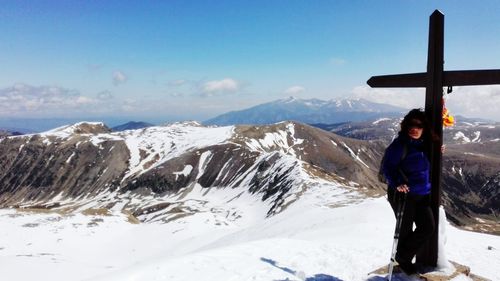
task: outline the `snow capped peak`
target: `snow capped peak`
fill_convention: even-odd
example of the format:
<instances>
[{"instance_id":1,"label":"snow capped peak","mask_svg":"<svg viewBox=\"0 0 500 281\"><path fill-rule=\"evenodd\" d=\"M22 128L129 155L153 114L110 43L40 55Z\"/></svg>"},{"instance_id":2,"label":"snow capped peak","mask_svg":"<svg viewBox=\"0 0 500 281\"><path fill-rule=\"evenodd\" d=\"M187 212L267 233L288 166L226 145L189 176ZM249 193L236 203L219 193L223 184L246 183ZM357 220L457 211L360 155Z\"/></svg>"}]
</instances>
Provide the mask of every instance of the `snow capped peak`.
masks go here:
<instances>
[{"instance_id":1,"label":"snow capped peak","mask_svg":"<svg viewBox=\"0 0 500 281\"><path fill-rule=\"evenodd\" d=\"M93 134L106 133L111 131L104 123L100 122L79 122L72 125L68 125L59 127L42 133L39 135L46 136L54 136L62 138L66 138L76 134Z\"/></svg>"},{"instance_id":2,"label":"snow capped peak","mask_svg":"<svg viewBox=\"0 0 500 281\"><path fill-rule=\"evenodd\" d=\"M294 97L288 97L290 98L277 100L271 102L265 103L246 109L238 111L234 111L223 114L204 122L206 124L226 125L243 124L272 124L280 121L289 120L295 120L303 123L314 124L322 123L325 124L331 124L349 121L363 121L375 118L393 116L399 115L406 110L401 108L385 104L380 104L357 98L339 98L326 101L319 99L301 99Z\"/></svg>"},{"instance_id":3,"label":"snow capped peak","mask_svg":"<svg viewBox=\"0 0 500 281\"><path fill-rule=\"evenodd\" d=\"M277 100L271 103L284 104L292 104L296 105L298 104L308 106L320 106L325 104L326 103L324 100L314 99L316 98L308 99L303 99L292 96L289 97L285 99Z\"/></svg>"},{"instance_id":4,"label":"snow capped peak","mask_svg":"<svg viewBox=\"0 0 500 281\"><path fill-rule=\"evenodd\" d=\"M179 127L183 127L181 126L190 127L203 127L203 126L200 122L193 120L190 120L186 121L182 121L171 123L167 123L161 126L168 127L172 126Z\"/></svg>"},{"instance_id":5,"label":"snow capped peak","mask_svg":"<svg viewBox=\"0 0 500 281\"><path fill-rule=\"evenodd\" d=\"M392 121L392 119L388 118L382 118L378 119L371 124L376 125L382 122L388 121Z\"/></svg>"},{"instance_id":6,"label":"snow capped peak","mask_svg":"<svg viewBox=\"0 0 500 281\"><path fill-rule=\"evenodd\" d=\"M293 96L291 96L283 100L282 101L282 102L287 103L296 102L294 101L299 101L299 99Z\"/></svg>"},{"instance_id":7,"label":"snow capped peak","mask_svg":"<svg viewBox=\"0 0 500 281\"><path fill-rule=\"evenodd\" d=\"M220 143L226 141L232 137L234 129L232 126L220 127L206 127L197 122L190 121L188 122L179 122L170 124L163 126L154 126L138 130L132 130L105 135L95 139L96 144L104 140L120 138L124 140L130 152L129 170L124 179L134 175L141 174L155 167L168 160L181 155L187 151L203 147Z\"/></svg>"}]
</instances>

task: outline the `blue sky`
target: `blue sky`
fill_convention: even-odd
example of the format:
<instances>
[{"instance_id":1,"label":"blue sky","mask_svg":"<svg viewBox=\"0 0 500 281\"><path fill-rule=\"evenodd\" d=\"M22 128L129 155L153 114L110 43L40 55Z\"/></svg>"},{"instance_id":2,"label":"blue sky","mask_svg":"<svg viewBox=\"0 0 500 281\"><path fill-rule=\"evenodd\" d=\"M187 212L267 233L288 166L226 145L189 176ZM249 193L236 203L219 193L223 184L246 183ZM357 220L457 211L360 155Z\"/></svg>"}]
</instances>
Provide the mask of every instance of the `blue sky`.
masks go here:
<instances>
[{"instance_id":1,"label":"blue sky","mask_svg":"<svg viewBox=\"0 0 500 281\"><path fill-rule=\"evenodd\" d=\"M345 97L361 97L408 107L418 106L423 103L423 90L405 89L401 90L369 89L365 81L372 75L426 71L428 17L437 8L445 14L445 70L500 68L499 1L201 1L123 1L0 1L0 118L122 118L157 122L190 119L204 120L219 114L290 96L326 99ZM499 120L500 90L498 86L457 88L448 100L448 107L454 113Z\"/></svg>"}]
</instances>

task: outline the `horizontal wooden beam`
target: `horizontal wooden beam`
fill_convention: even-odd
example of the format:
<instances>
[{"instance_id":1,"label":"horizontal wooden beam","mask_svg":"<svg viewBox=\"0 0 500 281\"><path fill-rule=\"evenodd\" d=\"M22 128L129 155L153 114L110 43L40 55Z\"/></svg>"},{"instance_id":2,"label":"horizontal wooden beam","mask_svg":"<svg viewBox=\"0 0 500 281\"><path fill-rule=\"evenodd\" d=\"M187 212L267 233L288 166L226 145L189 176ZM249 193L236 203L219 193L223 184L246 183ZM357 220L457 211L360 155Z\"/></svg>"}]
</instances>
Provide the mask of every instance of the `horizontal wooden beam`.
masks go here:
<instances>
[{"instance_id":1,"label":"horizontal wooden beam","mask_svg":"<svg viewBox=\"0 0 500 281\"><path fill-rule=\"evenodd\" d=\"M500 70L496 69L494 70L468 70L446 71L443 72L443 86L464 86L487 85L500 84ZM396 88L419 87L427 87L427 73L415 73L391 75L373 76L366 82L370 87L377 88Z\"/></svg>"},{"instance_id":2,"label":"horizontal wooden beam","mask_svg":"<svg viewBox=\"0 0 500 281\"><path fill-rule=\"evenodd\" d=\"M443 80L443 86L464 86L485 85L500 84L500 70L496 69L497 70L468 70L448 71L444 71Z\"/></svg>"},{"instance_id":3,"label":"horizontal wooden beam","mask_svg":"<svg viewBox=\"0 0 500 281\"><path fill-rule=\"evenodd\" d=\"M377 88L394 88L417 87L426 87L426 79L427 73L412 73L410 74L384 75L380 76L374 76L369 79L367 83L370 87Z\"/></svg>"}]
</instances>

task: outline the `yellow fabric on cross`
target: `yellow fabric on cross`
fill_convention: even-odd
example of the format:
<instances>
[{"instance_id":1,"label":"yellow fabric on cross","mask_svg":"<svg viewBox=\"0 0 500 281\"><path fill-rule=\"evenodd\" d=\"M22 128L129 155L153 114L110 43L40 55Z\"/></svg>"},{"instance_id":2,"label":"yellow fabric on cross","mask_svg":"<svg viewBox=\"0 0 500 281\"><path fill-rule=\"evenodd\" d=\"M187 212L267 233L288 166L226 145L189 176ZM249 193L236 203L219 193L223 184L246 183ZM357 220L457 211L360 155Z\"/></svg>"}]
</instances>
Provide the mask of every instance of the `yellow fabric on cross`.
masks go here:
<instances>
[{"instance_id":1,"label":"yellow fabric on cross","mask_svg":"<svg viewBox=\"0 0 500 281\"><path fill-rule=\"evenodd\" d=\"M451 115L446 107L443 107L443 126L446 127L450 127L454 125L455 123L454 117Z\"/></svg>"}]
</instances>

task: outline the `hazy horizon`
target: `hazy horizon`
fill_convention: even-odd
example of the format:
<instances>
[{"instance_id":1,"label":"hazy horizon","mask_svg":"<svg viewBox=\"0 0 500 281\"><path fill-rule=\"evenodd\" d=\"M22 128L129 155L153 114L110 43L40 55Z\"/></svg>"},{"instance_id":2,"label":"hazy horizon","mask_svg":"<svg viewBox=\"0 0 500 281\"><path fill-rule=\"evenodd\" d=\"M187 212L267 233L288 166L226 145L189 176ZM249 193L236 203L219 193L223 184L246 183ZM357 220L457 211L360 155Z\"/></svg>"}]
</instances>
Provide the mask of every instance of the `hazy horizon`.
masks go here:
<instances>
[{"instance_id":1,"label":"hazy horizon","mask_svg":"<svg viewBox=\"0 0 500 281\"><path fill-rule=\"evenodd\" d=\"M198 118L198 119L189 117L183 118L178 116L164 117L124 116L97 116L75 117L40 118L0 118L0 130L5 129L12 131L36 133L56 128L61 126L74 124L80 122L101 122L111 128L131 122L145 122L154 125L159 125L178 122L193 121L202 123L220 115L216 116L210 116L207 118ZM456 115L456 120L460 122L460 118L474 119L486 121L499 122L495 120L473 116ZM294 98L296 97L290 97L277 100L270 102L285 101L289 98ZM230 111L220 114L221 115L231 112ZM307 101L311 99L301 99ZM335 101L339 99L331 99ZM404 112L400 114L403 116ZM371 120L369 117L367 120ZM258 104L258 106L263 104Z\"/></svg>"}]
</instances>

